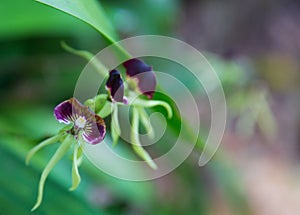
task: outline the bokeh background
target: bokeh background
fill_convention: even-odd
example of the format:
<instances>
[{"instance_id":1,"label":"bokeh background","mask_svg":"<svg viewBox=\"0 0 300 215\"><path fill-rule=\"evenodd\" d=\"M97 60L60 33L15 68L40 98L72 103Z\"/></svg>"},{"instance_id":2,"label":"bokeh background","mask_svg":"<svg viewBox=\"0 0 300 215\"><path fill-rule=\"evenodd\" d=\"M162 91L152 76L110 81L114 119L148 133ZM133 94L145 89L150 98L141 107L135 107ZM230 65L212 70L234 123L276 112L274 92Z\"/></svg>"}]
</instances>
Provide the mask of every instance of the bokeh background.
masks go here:
<instances>
[{"instance_id":1,"label":"bokeh background","mask_svg":"<svg viewBox=\"0 0 300 215\"><path fill-rule=\"evenodd\" d=\"M69 156L62 160L50 175L46 184L43 205L33 214L186 214L231 215L235 214L274 215L289 215L299 213L300 209L300 134L299 94L300 62L300 2L295 0L252 1L180 0L151 0L138 1L102 0L101 4L109 19L121 38L146 34L156 34L170 36L183 40L203 52L220 76L225 92L228 108L228 117L227 128L221 145L213 160L207 166L199 168L197 164L199 153L197 149L178 169L163 177L149 182L130 182L117 179L100 172L86 160L80 169L82 180L80 187L75 192L69 192L71 168ZM1 98L0 113L0 214L29 214L36 197L38 179L41 172L57 145L41 151L33 160L32 164L26 168L24 161L27 151L34 145L57 132L60 127L52 115L53 107L63 100L71 97L79 74L86 64L85 60L66 52L59 43L64 40L74 47L96 53L108 43L91 27L72 17L54 9L33 1L23 0L2 0L0 7L0 92ZM205 114L209 112L204 104L202 112L207 127Z\"/></svg>"}]
</instances>

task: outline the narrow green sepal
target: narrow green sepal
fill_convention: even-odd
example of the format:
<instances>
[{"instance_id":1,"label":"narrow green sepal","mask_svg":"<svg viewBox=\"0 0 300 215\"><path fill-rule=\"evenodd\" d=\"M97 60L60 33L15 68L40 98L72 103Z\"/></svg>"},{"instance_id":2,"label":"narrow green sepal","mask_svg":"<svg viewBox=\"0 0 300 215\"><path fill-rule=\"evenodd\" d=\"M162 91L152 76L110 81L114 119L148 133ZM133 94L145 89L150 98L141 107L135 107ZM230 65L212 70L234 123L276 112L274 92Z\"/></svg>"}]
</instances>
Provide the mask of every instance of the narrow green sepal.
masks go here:
<instances>
[{"instance_id":1,"label":"narrow green sepal","mask_svg":"<svg viewBox=\"0 0 300 215\"><path fill-rule=\"evenodd\" d=\"M158 100L149 100L135 99L131 104L131 105L139 107L150 107L161 106L165 108L167 112L168 116L168 118L172 118L173 114L173 112L171 106L166 102Z\"/></svg>"},{"instance_id":2,"label":"narrow green sepal","mask_svg":"<svg viewBox=\"0 0 300 215\"><path fill-rule=\"evenodd\" d=\"M64 156L69 149L74 140L73 136L70 135L69 134L61 144L49 161L43 171L40 178L38 189L38 195L36 203L31 210L32 211L36 210L40 205L42 201L44 185L48 175L49 175L50 172L61 158Z\"/></svg>"},{"instance_id":3,"label":"narrow green sepal","mask_svg":"<svg viewBox=\"0 0 300 215\"><path fill-rule=\"evenodd\" d=\"M62 41L61 44L62 48L69 52L73 54L81 57L85 59L90 62L96 68L100 75L104 76L107 74L108 70L101 62L94 57L94 54L91 53L87 51L83 50L77 50L68 45L65 41Z\"/></svg>"},{"instance_id":4,"label":"narrow green sepal","mask_svg":"<svg viewBox=\"0 0 300 215\"><path fill-rule=\"evenodd\" d=\"M152 125L151 125L149 117L147 113L144 108L140 107L137 107L139 114L139 115L141 122L144 127L146 131L148 136L152 139L154 138L154 131Z\"/></svg>"},{"instance_id":5,"label":"narrow green sepal","mask_svg":"<svg viewBox=\"0 0 300 215\"><path fill-rule=\"evenodd\" d=\"M78 168L81 158L81 153L79 151L80 147L77 142L76 144L75 142L74 147L73 155L72 172L72 186L68 189L71 191L75 190L78 186L80 184L81 178L79 173Z\"/></svg>"},{"instance_id":6,"label":"narrow green sepal","mask_svg":"<svg viewBox=\"0 0 300 215\"><path fill-rule=\"evenodd\" d=\"M48 145L56 143L60 140L63 135L64 134L58 134L43 141L31 149L28 153L25 160L26 165L28 165L31 159L34 155L36 153L43 148Z\"/></svg>"},{"instance_id":7,"label":"narrow green sepal","mask_svg":"<svg viewBox=\"0 0 300 215\"><path fill-rule=\"evenodd\" d=\"M111 120L111 134L113 142L113 145L116 145L121 134L121 131L118 118L118 108L117 104L114 104L113 109Z\"/></svg>"},{"instance_id":8,"label":"narrow green sepal","mask_svg":"<svg viewBox=\"0 0 300 215\"><path fill-rule=\"evenodd\" d=\"M133 149L138 156L142 159L153 169L157 169L157 166L149 154L143 148L141 144L138 136L139 132L139 115L138 111L136 107L134 107L133 110L132 122L131 137L132 145Z\"/></svg>"},{"instance_id":9,"label":"narrow green sepal","mask_svg":"<svg viewBox=\"0 0 300 215\"><path fill-rule=\"evenodd\" d=\"M146 152L142 146L132 145L133 149L137 155L145 161L151 168L155 170L157 169L157 165L156 164L151 157L147 151Z\"/></svg>"}]
</instances>

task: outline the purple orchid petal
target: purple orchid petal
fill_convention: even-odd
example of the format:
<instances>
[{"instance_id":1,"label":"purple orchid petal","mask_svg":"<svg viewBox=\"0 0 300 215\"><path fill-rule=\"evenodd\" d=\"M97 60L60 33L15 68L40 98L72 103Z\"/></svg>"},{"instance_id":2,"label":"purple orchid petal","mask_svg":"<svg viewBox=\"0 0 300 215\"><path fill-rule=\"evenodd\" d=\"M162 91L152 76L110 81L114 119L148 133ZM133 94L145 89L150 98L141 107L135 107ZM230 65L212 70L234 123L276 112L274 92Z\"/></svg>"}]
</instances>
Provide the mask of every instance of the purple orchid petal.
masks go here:
<instances>
[{"instance_id":1,"label":"purple orchid petal","mask_svg":"<svg viewBox=\"0 0 300 215\"><path fill-rule=\"evenodd\" d=\"M70 99L61 103L54 108L54 115L56 119L60 122L67 124L69 124L74 121L73 114L73 109L72 100Z\"/></svg>"},{"instance_id":2,"label":"purple orchid petal","mask_svg":"<svg viewBox=\"0 0 300 215\"><path fill-rule=\"evenodd\" d=\"M109 73L109 77L106 83L106 88L110 91L111 99L114 101L119 102L123 102L124 94L124 86L123 81L118 70L111 70Z\"/></svg>"},{"instance_id":3,"label":"purple orchid petal","mask_svg":"<svg viewBox=\"0 0 300 215\"><path fill-rule=\"evenodd\" d=\"M90 143L91 144L97 144L101 142L104 138L106 133L106 129L104 120L99 116L97 115L92 115L93 119L89 118L88 120L88 124L87 125L84 129L82 136L86 142Z\"/></svg>"},{"instance_id":4,"label":"purple orchid petal","mask_svg":"<svg viewBox=\"0 0 300 215\"><path fill-rule=\"evenodd\" d=\"M91 144L98 144L104 139L106 132L105 124L104 120L93 112L87 107L83 105L75 98L70 99L65 101L56 106L54 110L54 114L57 120L66 124L74 123L73 130L73 135L78 135L79 131L83 131L82 135L85 141Z\"/></svg>"},{"instance_id":5,"label":"purple orchid petal","mask_svg":"<svg viewBox=\"0 0 300 215\"><path fill-rule=\"evenodd\" d=\"M134 58L127 61L123 63L123 64L126 69L126 71L127 77L132 78L137 80L137 82L138 90L149 98L151 99L152 98L155 91L156 85L156 78L155 74L152 69L152 67L146 64L142 61L138 59Z\"/></svg>"}]
</instances>

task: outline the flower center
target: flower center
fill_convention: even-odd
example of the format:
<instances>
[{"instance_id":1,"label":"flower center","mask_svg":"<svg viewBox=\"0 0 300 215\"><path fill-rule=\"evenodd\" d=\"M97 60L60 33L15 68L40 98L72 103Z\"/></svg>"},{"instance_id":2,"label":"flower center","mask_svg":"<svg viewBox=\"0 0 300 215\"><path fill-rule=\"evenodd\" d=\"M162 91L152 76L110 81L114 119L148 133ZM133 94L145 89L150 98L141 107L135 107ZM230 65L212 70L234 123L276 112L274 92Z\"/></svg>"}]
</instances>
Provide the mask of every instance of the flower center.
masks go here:
<instances>
[{"instance_id":1,"label":"flower center","mask_svg":"<svg viewBox=\"0 0 300 215\"><path fill-rule=\"evenodd\" d=\"M75 125L79 128L84 128L86 123L86 119L83 117L81 116L77 118L75 122Z\"/></svg>"}]
</instances>

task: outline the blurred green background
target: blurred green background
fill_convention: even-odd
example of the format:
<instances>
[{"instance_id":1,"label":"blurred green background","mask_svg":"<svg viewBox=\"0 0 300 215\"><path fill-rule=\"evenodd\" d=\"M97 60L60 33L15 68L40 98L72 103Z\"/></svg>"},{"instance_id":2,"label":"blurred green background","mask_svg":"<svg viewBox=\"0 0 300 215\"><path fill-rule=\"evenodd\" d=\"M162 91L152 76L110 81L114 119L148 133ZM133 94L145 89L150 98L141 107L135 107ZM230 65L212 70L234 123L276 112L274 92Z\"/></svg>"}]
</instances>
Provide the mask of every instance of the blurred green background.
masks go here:
<instances>
[{"instance_id":1,"label":"blurred green background","mask_svg":"<svg viewBox=\"0 0 300 215\"><path fill-rule=\"evenodd\" d=\"M170 36L183 40L203 52L219 75L225 91L228 108L228 117L227 128L220 148L212 161L204 167L198 168L197 163L200 152L196 148L192 155L177 169L164 177L148 182L130 182L117 179L102 173L86 160L80 168L82 182L77 190L73 192L68 191L71 181L71 163L68 155L57 165L46 182L44 200L42 206L32 214L189 214L221 215L242 214L272 215L297 214L300 210L299 132L300 120L299 110L300 24L300 2L295 0L253 1L239 1L153 0L135 1L105 0L100 2L108 19L120 38L146 34L156 34ZM59 11L31 0L2 0L0 7L0 92L1 98L0 113L0 215L29 214L36 198L38 180L44 166L58 146L54 145L36 154L30 166L26 167L24 159L28 150L42 140L56 133L62 127L53 117L53 107L63 100L71 97L78 77L86 64L85 60L64 51L59 44L63 39L74 47L95 53L109 44L102 36L87 24ZM209 128L209 109L203 104L202 117L204 130ZM188 84L193 82L192 78L185 76L181 79ZM160 66L167 69L168 65L161 62Z\"/></svg>"}]
</instances>

